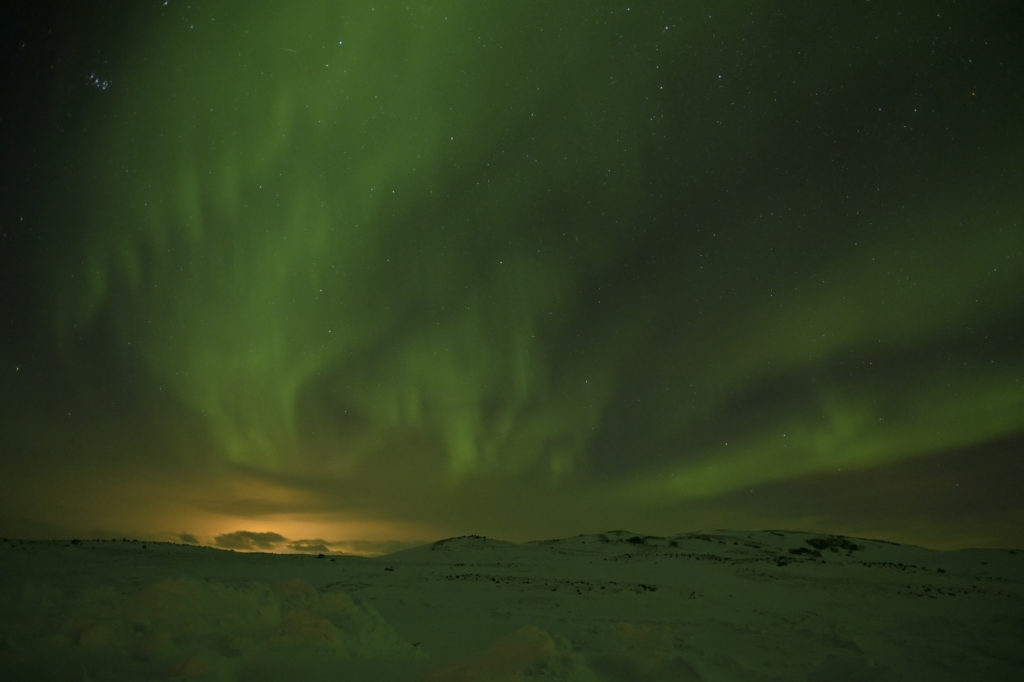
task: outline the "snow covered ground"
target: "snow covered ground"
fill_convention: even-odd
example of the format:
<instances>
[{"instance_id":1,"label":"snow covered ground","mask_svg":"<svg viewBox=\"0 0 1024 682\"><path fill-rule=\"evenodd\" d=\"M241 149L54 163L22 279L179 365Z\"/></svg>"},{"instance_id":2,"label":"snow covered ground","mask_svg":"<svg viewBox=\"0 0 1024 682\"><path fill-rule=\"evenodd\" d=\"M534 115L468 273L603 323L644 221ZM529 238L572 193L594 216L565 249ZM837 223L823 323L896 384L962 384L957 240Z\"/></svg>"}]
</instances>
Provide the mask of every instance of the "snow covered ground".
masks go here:
<instances>
[{"instance_id":1,"label":"snow covered ground","mask_svg":"<svg viewBox=\"0 0 1024 682\"><path fill-rule=\"evenodd\" d=\"M519 545L475 536L455 538L381 557L248 554L181 545L128 541L34 542L11 540L0 542L0 680L418 680L436 682L559 680L642 682L646 680L798 680L838 682L868 680L1024 680L1024 553L1007 550L936 551L876 541L777 531L721 531L656 538L622 531Z\"/></svg>"}]
</instances>

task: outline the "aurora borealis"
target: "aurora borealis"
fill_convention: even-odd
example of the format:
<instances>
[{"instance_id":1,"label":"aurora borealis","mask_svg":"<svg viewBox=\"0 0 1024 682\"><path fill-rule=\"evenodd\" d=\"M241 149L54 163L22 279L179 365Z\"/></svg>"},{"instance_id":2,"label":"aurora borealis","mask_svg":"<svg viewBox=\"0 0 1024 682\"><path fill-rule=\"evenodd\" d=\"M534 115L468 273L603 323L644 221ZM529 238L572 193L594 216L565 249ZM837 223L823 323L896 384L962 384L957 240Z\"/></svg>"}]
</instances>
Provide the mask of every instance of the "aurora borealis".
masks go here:
<instances>
[{"instance_id":1,"label":"aurora borealis","mask_svg":"<svg viewBox=\"0 0 1024 682\"><path fill-rule=\"evenodd\" d=\"M3 398L0 520L4 533L194 534L275 533L295 541L387 543L475 532L515 540L628 527L653 534L726 527L770 527L858 534L937 546L1024 545L1024 452L1024 41L1016 3L350 2L169 2L50 5L11 11L3 117Z\"/></svg>"}]
</instances>

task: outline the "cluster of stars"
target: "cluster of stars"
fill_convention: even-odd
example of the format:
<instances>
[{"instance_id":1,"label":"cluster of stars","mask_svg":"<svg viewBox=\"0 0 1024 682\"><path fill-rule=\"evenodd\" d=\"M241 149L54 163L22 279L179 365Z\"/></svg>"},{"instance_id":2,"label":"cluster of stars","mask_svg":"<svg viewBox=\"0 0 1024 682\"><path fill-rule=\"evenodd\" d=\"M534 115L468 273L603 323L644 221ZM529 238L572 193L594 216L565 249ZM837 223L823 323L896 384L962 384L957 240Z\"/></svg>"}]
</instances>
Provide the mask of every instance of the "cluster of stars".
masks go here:
<instances>
[{"instance_id":1,"label":"cluster of stars","mask_svg":"<svg viewBox=\"0 0 1024 682\"><path fill-rule=\"evenodd\" d=\"M98 75L96 72L90 72L85 80L89 86L101 91L107 91L111 85L111 81Z\"/></svg>"}]
</instances>

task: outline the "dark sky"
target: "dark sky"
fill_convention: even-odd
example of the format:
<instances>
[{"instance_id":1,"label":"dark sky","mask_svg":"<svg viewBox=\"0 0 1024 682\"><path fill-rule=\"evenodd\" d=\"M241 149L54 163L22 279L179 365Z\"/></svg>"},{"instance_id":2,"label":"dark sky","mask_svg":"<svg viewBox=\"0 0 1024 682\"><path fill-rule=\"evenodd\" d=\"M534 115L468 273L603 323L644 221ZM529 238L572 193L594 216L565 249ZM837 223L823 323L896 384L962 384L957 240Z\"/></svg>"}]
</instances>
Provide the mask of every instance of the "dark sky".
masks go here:
<instances>
[{"instance_id":1,"label":"dark sky","mask_svg":"<svg viewBox=\"0 0 1024 682\"><path fill-rule=\"evenodd\" d=\"M519 540L623 528L656 534L725 527L834 531L941 547L1024 544L1024 51L1018 2L333 2L157 2L50 2L4 10L2 134L0 531L9 535L133 535L284 548L289 543L367 550L468 532Z\"/></svg>"}]
</instances>

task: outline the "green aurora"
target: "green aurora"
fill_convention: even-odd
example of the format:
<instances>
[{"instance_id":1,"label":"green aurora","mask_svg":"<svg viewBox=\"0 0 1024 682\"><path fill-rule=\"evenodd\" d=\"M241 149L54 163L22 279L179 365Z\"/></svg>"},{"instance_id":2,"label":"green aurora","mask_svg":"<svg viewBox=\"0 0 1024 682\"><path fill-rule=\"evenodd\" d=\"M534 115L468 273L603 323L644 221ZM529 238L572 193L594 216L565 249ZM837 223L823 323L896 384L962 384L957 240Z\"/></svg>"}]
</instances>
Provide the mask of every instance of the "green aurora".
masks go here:
<instances>
[{"instance_id":1,"label":"green aurora","mask_svg":"<svg viewBox=\"0 0 1024 682\"><path fill-rule=\"evenodd\" d=\"M15 85L46 97L5 119L4 208L8 292L4 428L12 448L0 462L11 484L38 490L54 466L109 482L111 505L145 519L146 501L118 496L134 477L247 475L312 496L295 508L209 492L180 498L181 509L233 508L419 524L425 534L478 532L516 539L628 526L658 532L731 525L858 532L939 545L1024 543L1024 505L1004 482L1020 475L1024 425L1024 113L1019 27L1014 3L733 3L451 2L143 3L50 17L56 29L13 69ZM17 533L16 519L117 530L107 517L48 517L13 491L0 514ZM46 82L18 75L43 62L57 65ZM36 158L26 177L13 158Z\"/></svg>"}]
</instances>

